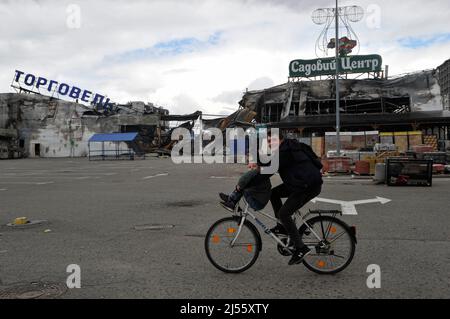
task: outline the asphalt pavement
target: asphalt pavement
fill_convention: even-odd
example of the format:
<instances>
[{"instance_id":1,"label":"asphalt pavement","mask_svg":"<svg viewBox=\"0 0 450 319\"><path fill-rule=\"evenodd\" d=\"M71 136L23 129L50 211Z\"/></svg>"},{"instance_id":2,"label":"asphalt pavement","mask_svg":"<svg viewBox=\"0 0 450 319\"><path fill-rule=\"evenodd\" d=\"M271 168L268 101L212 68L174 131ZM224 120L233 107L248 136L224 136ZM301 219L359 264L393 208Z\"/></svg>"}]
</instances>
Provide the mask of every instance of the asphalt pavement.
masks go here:
<instances>
[{"instance_id":1,"label":"asphalt pavement","mask_svg":"<svg viewBox=\"0 0 450 319\"><path fill-rule=\"evenodd\" d=\"M357 226L358 244L354 260L346 270L334 276L321 276L311 272L301 265L287 266L288 259L280 255L270 239L264 237L262 253L254 266L244 273L237 275L224 274L209 264L204 251L204 236L213 222L230 214L218 205L218 192L232 191L238 178L246 169L243 165L218 164L210 165L194 164L174 165L170 159L149 158L145 160L92 162L82 159L31 159L0 161L0 299L5 291L14 296L14 288L22 285L59 284L63 287L68 276L67 265L78 264L81 270L81 289L62 289L59 298L447 298L450 294L450 246L449 209L450 179L442 178L435 180L432 188L409 188L375 185L369 179L354 179L342 176L326 178L321 197L348 201L370 199L379 196L393 201L385 204L375 203L357 206L358 215L342 217L348 224ZM367 285L368 265L378 265L381 270L381 288L370 289ZM16 218L23 216L35 221L48 221L38 225L22 228L5 226ZM340 208L332 204L310 203L306 208ZM275 187L281 180L274 175L272 182Z\"/></svg>"}]
</instances>

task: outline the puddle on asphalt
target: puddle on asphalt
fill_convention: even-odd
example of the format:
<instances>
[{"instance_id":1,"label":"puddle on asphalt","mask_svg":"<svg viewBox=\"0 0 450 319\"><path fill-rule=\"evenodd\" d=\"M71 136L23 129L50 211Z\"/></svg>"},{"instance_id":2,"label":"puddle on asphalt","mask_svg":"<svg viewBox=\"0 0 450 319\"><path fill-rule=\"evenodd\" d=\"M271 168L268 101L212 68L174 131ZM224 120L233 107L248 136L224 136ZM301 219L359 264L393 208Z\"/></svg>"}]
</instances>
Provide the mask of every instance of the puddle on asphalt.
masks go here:
<instances>
[{"instance_id":1,"label":"puddle on asphalt","mask_svg":"<svg viewBox=\"0 0 450 319\"><path fill-rule=\"evenodd\" d=\"M200 238L204 239L206 235L204 234L186 234L183 236L188 237L196 238Z\"/></svg>"},{"instance_id":2,"label":"puddle on asphalt","mask_svg":"<svg viewBox=\"0 0 450 319\"><path fill-rule=\"evenodd\" d=\"M19 283L8 286L4 288L0 288L0 299L48 299L57 298L64 294L68 289L66 285L58 283L42 282L34 282L32 283Z\"/></svg>"},{"instance_id":3,"label":"puddle on asphalt","mask_svg":"<svg viewBox=\"0 0 450 319\"><path fill-rule=\"evenodd\" d=\"M185 201L176 201L166 202L166 206L171 207L193 207L202 205L205 202L194 200L187 200Z\"/></svg>"},{"instance_id":4,"label":"puddle on asphalt","mask_svg":"<svg viewBox=\"0 0 450 319\"><path fill-rule=\"evenodd\" d=\"M138 231L149 230L165 230L172 229L176 226L175 225L169 224L147 224L145 225L140 225L134 226L134 229Z\"/></svg>"}]
</instances>

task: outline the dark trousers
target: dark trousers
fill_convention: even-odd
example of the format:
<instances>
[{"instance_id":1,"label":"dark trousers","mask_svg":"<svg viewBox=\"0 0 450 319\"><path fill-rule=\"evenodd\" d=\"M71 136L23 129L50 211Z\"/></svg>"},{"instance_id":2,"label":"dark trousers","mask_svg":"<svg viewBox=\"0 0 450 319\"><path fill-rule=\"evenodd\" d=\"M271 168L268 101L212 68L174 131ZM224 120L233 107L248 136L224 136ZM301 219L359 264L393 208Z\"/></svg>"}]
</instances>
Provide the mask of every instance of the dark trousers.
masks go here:
<instances>
[{"instance_id":1,"label":"dark trousers","mask_svg":"<svg viewBox=\"0 0 450 319\"><path fill-rule=\"evenodd\" d=\"M235 190L229 196L230 200L236 203L244 196L247 202L250 206L253 209L257 211L260 210L264 209L265 205L263 205L257 200L252 197L248 192Z\"/></svg>"},{"instance_id":2,"label":"dark trousers","mask_svg":"<svg viewBox=\"0 0 450 319\"><path fill-rule=\"evenodd\" d=\"M321 193L321 185L307 188L300 190L294 191L290 189L283 184L282 184L272 189L271 202L276 216L281 222L288 233L292 242L297 250L305 245L302 241L296 225L292 218L293 214L311 200L316 197ZM281 198L288 198L283 205Z\"/></svg>"}]
</instances>

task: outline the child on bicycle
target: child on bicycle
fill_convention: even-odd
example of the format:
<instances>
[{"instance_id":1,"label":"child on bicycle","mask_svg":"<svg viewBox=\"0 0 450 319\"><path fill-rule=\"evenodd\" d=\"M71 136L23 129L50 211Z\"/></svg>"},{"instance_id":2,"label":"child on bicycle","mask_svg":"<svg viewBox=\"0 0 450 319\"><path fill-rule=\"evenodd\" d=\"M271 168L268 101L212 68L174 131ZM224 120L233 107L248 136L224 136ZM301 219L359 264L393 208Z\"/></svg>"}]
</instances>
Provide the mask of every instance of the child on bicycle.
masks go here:
<instances>
[{"instance_id":1,"label":"child on bicycle","mask_svg":"<svg viewBox=\"0 0 450 319\"><path fill-rule=\"evenodd\" d=\"M261 210L266 206L270 199L272 186L270 180L270 175L264 175L260 173L260 168L251 164L249 166L250 170L242 175L239 180L234 191L229 195L222 193L218 194L222 200L221 205L225 208L231 211L234 211L236 205L243 195L253 210Z\"/></svg>"}]
</instances>

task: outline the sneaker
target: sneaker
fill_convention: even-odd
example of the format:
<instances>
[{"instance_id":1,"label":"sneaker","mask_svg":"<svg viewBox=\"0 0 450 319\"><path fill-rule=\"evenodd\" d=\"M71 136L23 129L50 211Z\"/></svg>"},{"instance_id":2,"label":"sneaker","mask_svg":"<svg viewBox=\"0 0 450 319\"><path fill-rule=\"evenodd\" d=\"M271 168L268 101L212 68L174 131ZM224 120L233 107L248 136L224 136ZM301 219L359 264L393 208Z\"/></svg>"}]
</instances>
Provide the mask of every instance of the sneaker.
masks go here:
<instances>
[{"instance_id":1,"label":"sneaker","mask_svg":"<svg viewBox=\"0 0 450 319\"><path fill-rule=\"evenodd\" d=\"M299 264L303 261L304 257L305 257L311 253L311 251L306 245L301 248L296 250L293 254L293 255L288 264L289 265L294 265Z\"/></svg>"},{"instance_id":2,"label":"sneaker","mask_svg":"<svg viewBox=\"0 0 450 319\"><path fill-rule=\"evenodd\" d=\"M288 234L283 225L279 224L276 225L276 226L271 229L271 232L275 234L276 235L283 235L287 236Z\"/></svg>"},{"instance_id":3,"label":"sneaker","mask_svg":"<svg viewBox=\"0 0 450 319\"><path fill-rule=\"evenodd\" d=\"M224 201L220 203L222 207L223 207L228 210L232 212L234 212L234 210L236 205L237 204L229 200L228 201Z\"/></svg>"},{"instance_id":4,"label":"sneaker","mask_svg":"<svg viewBox=\"0 0 450 319\"><path fill-rule=\"evenodd\" d=\"M223 193L219 193L219 196L222 201L225 202L229 201L229 195Z\"/></svg>"}]
</instances>

